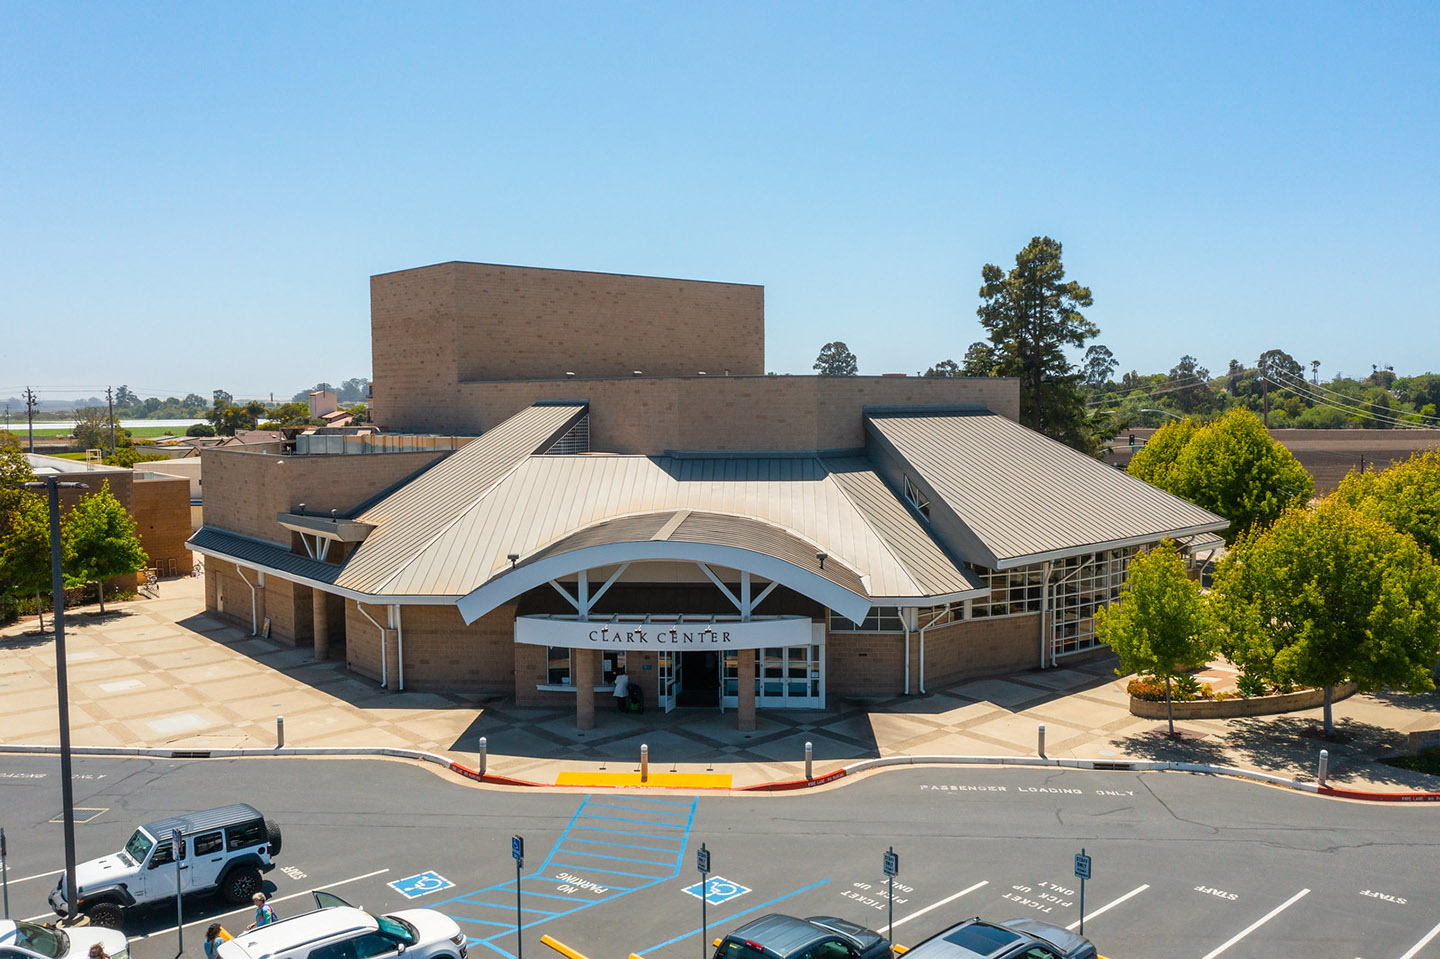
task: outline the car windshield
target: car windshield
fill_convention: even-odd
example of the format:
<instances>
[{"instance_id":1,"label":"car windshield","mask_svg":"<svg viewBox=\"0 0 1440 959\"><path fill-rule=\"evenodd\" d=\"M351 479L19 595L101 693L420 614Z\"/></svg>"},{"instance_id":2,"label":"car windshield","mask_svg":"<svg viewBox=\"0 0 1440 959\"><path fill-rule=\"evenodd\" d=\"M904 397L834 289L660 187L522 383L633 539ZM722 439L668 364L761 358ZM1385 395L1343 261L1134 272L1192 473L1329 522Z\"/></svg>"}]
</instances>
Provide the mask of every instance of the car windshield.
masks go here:
<instances>
[{"instance_id":1,"label":"car windshield","mask_svg":"<svg viewBox=\"0 0 1440 959\"><path fill-rule=\"evenodd\" d=\"M17 920L14 944L52 959L57 959L68 951L68 938L65 932L57 929L50 929L27 922Z\"/></svg>"},{"instance_id":2,"label":"car windshield","mask_svg":"<svg viewBox=\"0 0 1440 959\"><path fill-rule=\"evenodd\" d=\"M145 861L155 842L141 830L137 829L127 842L124 848L125 853L137 864Z\"/></svg>"},{"instance_id":3,"label":"car windshield","mask_svg":"<svg viewBox=\"0 0 1440 959\"><path fill-rule=\"evenodd\" d=\"M376 916L380 934L390 939L408 946L415 945L419 939L418 930L408 922L393 916Z\"/></svg>"},{"instance_id":4,"label":"car windshield","mask_svg":"<svg viewBox=\"0 0 1440 959\"><path fill-rule=\"evenodd\" d=\"M970 923L943 937L946 941L969 950L980 956L988 956L999 951L1001 947L1011 944L1019 940L1021 936L1009 930L983 923Z\"/></svg>"}]
</instances>

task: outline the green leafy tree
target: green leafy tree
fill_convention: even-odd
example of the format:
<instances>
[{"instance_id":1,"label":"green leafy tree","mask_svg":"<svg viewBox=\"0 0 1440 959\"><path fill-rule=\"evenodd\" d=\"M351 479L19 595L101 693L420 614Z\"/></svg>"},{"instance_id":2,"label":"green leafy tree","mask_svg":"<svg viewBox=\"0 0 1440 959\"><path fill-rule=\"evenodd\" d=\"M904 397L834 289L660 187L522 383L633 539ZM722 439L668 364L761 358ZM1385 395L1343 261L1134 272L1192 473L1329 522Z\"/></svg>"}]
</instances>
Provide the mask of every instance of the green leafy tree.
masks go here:
<instances>
[{"instance_id":1,"label":"green leafy tree","mask_svg":"<svg viewBox=\"0 0 1440 959\"><path fill-rule=\"evenodd\" d=\"M923 377L955 377L963 375L959 365L952 359L944 359L925 371Z\"/></svg>"},{"instance_id":2,"label":"green leafy tree","mask_svg":"<svg viewBox=\"0 0 1440 959\"><path fill-rule=\"evenodd\" d=\"M1241 533L1255 525L1267 526L1287 509L1305 504L1313 494L1313 479L1286 448L1273 441L1257 417L1247 409L1235 408L1213 423L1197 426L1180 421L1161 429L1131 464L1130 473L1230 520L1225 536L1227 543L1234 543Z\"/></svg>"},{"instance_id":3,"label":"green leafy tree","mask_svg":"<svg viewBox=\"0 0 1440 959\"><path fill-rule=\"evenodd\" d=\"M116 446L120 445L122 439L128 441L130 433L117 425L118 421L110 415L105 407L83 407L75 411L75 427L71 432L76 444L80 449L111 449L112 426L116 439Z\"/></svg>"},{"instance_id":4,"label":"green leafy tree","mask_svg":"<svg viewBox=\"0 0 1440 959\"><path fill-rule=\"evenodd\" d=\"M1186 354L1168 374L1178 384L1171 390L1171 397L1181 413L1188 414L1207 411L1213 407L1213 395L1209 383L1209 370L1199 364L1195 357Z\"/></svg>"},{"instance_id":5,"label":"green leafy tree","mask_svg":"<svg viewBox=\"0 0 1440 959\"><path fill-rule=\"evenodd\" d=\"M1117 604L1095 610L1096 634L1106 642L1120 659L1119 675L1130 672L1150 674L1165 679L1169 735L1174 736L1172 680L1187 668L1209 660L1213 647L1199 585L1187 576L1184 561L1173 542L1169 541L1135 558Z\"/></svg>"},{"instance_id":6,"label":"green leafy tree","mask_svg":"<svg viewBox=\"0 0 1440 959\"><path fill-rule=\"evenodd\" d=\"M1267 530L1256 529L1244 536L1219 565L1210 609L1219 626L1219 648L1249 676L1281 684L1300 684L1324 689L1324 733L1333 735L1333 689L1343 682L1354 682L1363 692L1387 687L1416 693L1435 689L1432 673L1440 647L1440 569L1411 537L1380 520L1365 516L1338 500L1328 499L1312 510L1290 509Z\"/></svg>"},{"instance_id":7,"label":"green leafy tree","mask_svg":"<svg viewBox=\"0 0 1440 959\"><path fill-rule=\"evenodd\" d=\"M1169 420L1153 434L1146 444L1134 454L1127 468L1127 472L1160 488L1173 492L1171 476L1182 452L1189 443L1199 427L1193 420L1186 418L1182 420Z\"/></svg>"},{"instance_id":8,"label":"green leafy tree","mask_svg":"<svg viewBox=\"0 0 1440 959\"><path fill-rule=\"evenodd\" d=\"M113 399L114 405L118 408L127 409L141 406L142 402L138 396L125 385L122 385L115 390Z\"/></svg>"},{"instance_id":9,"label":"green leafy tree","mask_svg":"<svg viewBox=\"0 0 1440 959\"><path fill-rule=\"evenodd\" d=\"M196 423L187 428L185 435L191 437L212 437L216 435L216 431L213 426L205 423Z\"/></svg>"},{"instance_id":10,"label":"green leafy tree","mask_svg":"<svg viewBox=\"0 0 1440 959\"><path fill-rule=\"evenodd\" d=\"M1085 382L1093 391L1103 389L1118 366L1112 352L1105 345L1095 344L1087 349L1082 366L1082 371Z\"/></svg>"},{"instance_id":11,"label":"green leafy tree","mask_svg":"<svg viewBox=\"0 0 1440 959\"><path fill-rule=\"evenodd\" d=\"M1080 374L1073 368L1065 352L1066 347L1082 347L1100 331L1079 311L1094 304L1090 290L1074 281L1065 282L1061 243L1048 237L1036 237L1016 256L1015 265L1008 273L996 265L986 264L982 270L981 305L976 311L998 358L998 374L1020 378L1020 419L1023 424L1067 444L1089 451L1097 443L1085 434L1086 419L1083 398L1078 389Z\"/></svg>"},{"instance_id":12,"label":"green leafy tree","mask_svg":"<svg viewBox=\"0 0 1440 959\"><path fill-rule=\"evenodd\" d=\"M997 369L999 361L995 350L991 345L982 341L977 341L969 346L963 358L962 369L962 375L968 377L988 377L997 375Z\"/></svg>"},{"instance_id":13,"label":"green leafy tree","mask_svg":"<svg viewBox=\"0 0 1440 959\"><path fill-rule=\"evenodd\" d=\"M44 628L42 595L51 588L50 524L47 504L43 497L23 492L10 510L0 542L0 589L8 601L13 602L22 598L35 597L41 632ZM62 569L68 564L62 537Z\"/></svg>"},{"instance_id":14,"label":"green leafy tree","mask_svg":"<svg viewBox=\"0 0 1440 959\"><path fill-rule=\"evenodd\" d=\"M1435 561L1440 562L1440 451L1432 450L1423 452L1380 472L1352 472L1344 478L1332 497L1365 515L1383 521L1414 538Z\"/></svg>"},{"instance_id":15,"label":"green leafy tree","mask_svg":"<svg viewBox=\"0 0 1440 959\"><path fill-rule=\"evenodd\" d=\"M812 368L822 376L853 376L858 374L858 361L843 341L833 341L823 346Z\"/></svg>"},{"instance_id":16,"label":"green leafy tree","mask_svg":"<svg viewBox=\"0 0 1440 959\"><path fill-rule=\"evenodd\" d=\"M83 497L63 519L63 534L69 546L71 576L76 582L95 583L99 589L100 611L104 613L104 583L112 578L137 572L147 566L148 558L140 543L133 519L110 491L107 479L98 491Z\"/></svg>"}]
</instances>

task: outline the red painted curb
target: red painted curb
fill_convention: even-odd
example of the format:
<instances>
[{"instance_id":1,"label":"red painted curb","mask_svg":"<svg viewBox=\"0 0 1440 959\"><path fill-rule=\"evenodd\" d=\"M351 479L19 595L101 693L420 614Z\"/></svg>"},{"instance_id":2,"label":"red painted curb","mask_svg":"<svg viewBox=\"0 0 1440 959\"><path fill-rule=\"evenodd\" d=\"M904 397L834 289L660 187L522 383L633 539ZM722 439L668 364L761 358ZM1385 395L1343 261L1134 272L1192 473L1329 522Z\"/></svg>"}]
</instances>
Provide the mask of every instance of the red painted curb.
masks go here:
<instances>
[{"instance_id":1,"label":"red painted curb","mask_svg":"<svg viewBox=\"0 0 1440 959\"><path fill-rule=\"evenodd\" d=\"M493 784L536 787L543 787L547 785L540 783L489 774L481 775L478 771L472 770L455 762L450 762L450 770L482 783Z\"/></svg>"},{"instance_id":2,"label":"red painted curb","mask_svg":"<svg viewBox=\"0 0 1440 959\"><path fill-rule=\"evenodd\" d=\"M1408 802L1440 802L1440 792L1387 793L1344 789L1338 789L1326 786L1317 788L1317 793L1326 796L1371 801Z\"/></svg>"},{"instance_id":3,"label":"red painted curb","mask_svg":"<svg viewBox=\"0 0 1440 959\"><path fill-rule=\"evenodd\" d=\"M841 769L817 778L764 783L743 787L739 787L734 791L788 791L809 788L829 783L844 777L847 773L846 769Z\"/></svg>"}]
</instances>

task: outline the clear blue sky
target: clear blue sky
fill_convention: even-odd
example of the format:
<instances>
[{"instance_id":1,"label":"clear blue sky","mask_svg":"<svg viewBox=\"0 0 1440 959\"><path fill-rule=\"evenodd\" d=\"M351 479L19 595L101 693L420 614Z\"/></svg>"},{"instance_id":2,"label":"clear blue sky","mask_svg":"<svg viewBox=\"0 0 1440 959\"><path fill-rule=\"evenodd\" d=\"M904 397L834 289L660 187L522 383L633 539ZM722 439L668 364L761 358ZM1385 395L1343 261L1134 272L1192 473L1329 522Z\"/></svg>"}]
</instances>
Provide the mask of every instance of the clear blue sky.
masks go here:
<instances>
[{"instance_id":1,"label":"clear blue sky","mask_svg":"<svg viewBox=\"0 0 1440 959\"><path fill-rule=\"evenodd\" d=\"M1070 276L1094 290L1093 318L1124 370L1166 371L1186 352L1216 372L1274 346L1322 364L1322 378L1390 363L1402 374L1439 369L1440 3L502 3L7 3L0 7L0 398L37 384L48 399L124 383L141 393L283 394L369 372L368 275L454 259L764 284L770 370L805 373L826 340L847 341L865 373L918 371L982 338L974 313L983 263L1007 265L1033 234L1061 239Z\"/></svg>"}]
</instances>

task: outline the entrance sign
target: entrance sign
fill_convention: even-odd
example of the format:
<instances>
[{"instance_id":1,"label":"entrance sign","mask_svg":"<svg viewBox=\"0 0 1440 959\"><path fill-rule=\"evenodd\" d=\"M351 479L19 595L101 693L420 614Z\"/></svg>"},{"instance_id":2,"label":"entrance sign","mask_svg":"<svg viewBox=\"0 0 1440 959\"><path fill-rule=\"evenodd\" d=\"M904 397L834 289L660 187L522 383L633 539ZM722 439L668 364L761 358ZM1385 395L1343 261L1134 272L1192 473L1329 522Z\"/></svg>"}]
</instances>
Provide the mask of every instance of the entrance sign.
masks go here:
<instances>
[{"instance_id":1,"label":"entrance sign","mask_svg":"<svg viewBox=\"0 0 1440 959\"><path fill-rule=\"evenodd\" d=\"M747 621L678 622L674 619L649 618L641 616L579 621L575 617L521 616L515 620L515 642L521 644L566 648L670 651L675 653L694 650L749 649L809 645L811 641L811 619L804 616L758 618Z\"/></svg>"}]
</instances>

